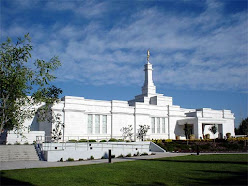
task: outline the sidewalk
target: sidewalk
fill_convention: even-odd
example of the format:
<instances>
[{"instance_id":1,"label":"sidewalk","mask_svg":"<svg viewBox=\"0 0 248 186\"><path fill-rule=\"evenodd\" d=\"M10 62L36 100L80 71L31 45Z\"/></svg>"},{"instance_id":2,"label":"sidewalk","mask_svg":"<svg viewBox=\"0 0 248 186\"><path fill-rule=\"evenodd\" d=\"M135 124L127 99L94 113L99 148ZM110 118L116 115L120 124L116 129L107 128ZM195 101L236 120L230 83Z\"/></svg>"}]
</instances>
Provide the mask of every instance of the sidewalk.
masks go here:
<instances>
[{"instance_id":1,"label":"sidewalk","mask_svg":"<svg viewBox=\"0 0 248 186\"><path fill-rule=\"evenodd\" d=\"M86 165L93 164L108 163L108 159L99 159L95 160L80 161L66 162L56 162L36 161L14 161L4 162L0 162L0 170L8 170L21 169L38 168L57 167L73 166ZM112 163L130 161L140 160L144 160L160 158L168 157L185 156L193 154L196 155L196 153L173 153L167 152L161 153L163 152L157 152L156 155L142 156L131 157L119 158L114 158L112 159ZM248 155L247 151L246 153L200 153L200 155L211 154L246 154Z\"/></svg>"},{"instance_id":2,"label":"sidewalk","mask_svg":"<svg viewBox=\"0 0 248 186\"><path fill-rule=\"evenodd\" d=\"M56 167L73 166L86 165L93 164L108 163L108 159L99 159L95 160L80 161L64 162L57 162L37 161L14 161L4 162L0 162L0 170L9 170L20 169L37 168ZM141 160L149 159L153 159L166 157L183 156L192 154L190 153L170 153L167 152L163 153L156 153L156 155L142 156L132 157L118 158L114 158L112 159L112 163L128 161Z\"/></svg>"}]
</instances>

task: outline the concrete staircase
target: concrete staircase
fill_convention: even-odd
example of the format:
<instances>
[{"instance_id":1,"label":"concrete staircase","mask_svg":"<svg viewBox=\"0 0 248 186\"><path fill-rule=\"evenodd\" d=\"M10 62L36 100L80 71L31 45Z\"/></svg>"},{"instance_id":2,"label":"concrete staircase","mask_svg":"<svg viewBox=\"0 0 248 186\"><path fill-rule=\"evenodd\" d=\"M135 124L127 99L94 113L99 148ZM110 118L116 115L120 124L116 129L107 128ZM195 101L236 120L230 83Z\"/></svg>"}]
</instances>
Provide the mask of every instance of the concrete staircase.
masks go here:
<instances>
[{"instance_id":1,"label":"concrete staircase","mask_svg":"<svg viewBox=\"0 0 248 186\"><path fill-rule=\"evenodd\" d=\"M39 159L34 146L32 145L0 145L0 162L3 161L11 161L28 160L36 160L38 161Z\"/></svg>"}]
</instances>

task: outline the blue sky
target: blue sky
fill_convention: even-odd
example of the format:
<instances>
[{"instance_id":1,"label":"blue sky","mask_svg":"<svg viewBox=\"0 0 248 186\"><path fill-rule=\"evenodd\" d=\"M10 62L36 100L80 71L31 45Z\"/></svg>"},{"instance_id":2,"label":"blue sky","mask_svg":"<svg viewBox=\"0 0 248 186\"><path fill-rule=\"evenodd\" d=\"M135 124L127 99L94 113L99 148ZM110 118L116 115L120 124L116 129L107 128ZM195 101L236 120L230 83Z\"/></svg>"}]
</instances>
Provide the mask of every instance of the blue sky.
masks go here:
<instances>
[{"instance_id":1,"label":"blue sky","mask_svg":"<svg viewBox=\"0 0 248 186\"><path fill-rule=\"evenodd\" d=\"M143 66L146 61L146 52L149 47L151 54L150 60L154 68L154 80L158 93L162 93L167 96L172 96L174 104L187 108L196 108L207 107L215 109L231 109L235 115L237 125L241 118L247 117L248 75L248 47L247 0L239 0L208 1L202 0L163 0L126 1L122 0L104 1L92 1L62 0L58 1L32 0L1 0L1 41L5 40L7 36L14 39L29 32L31 37L34 49L32 53L33 59L39 58L47 60L56 54L61 59L62 67L56 72L57 80L53 83L63 89L63 95L82 96L89 99L114 100L129 100L141 93L144 77Z\"/></svg>"}]
</instances>

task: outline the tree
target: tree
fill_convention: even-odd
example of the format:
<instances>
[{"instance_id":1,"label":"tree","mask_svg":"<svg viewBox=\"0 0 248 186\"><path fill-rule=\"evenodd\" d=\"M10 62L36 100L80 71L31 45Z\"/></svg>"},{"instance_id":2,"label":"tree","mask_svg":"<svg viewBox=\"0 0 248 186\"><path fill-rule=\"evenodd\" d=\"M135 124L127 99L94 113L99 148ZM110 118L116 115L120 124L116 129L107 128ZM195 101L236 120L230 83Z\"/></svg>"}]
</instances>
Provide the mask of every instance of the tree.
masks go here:
<instances>
[{"instance_id":1,"label":"tree","mask_svg":"<svg viewBox=\"0 0 248 186\"><path fill-rule=\"evenodd\" d=\"M235 134L240 135L248 135L248 117L244 119L243 118L238 128L236 129L235 127Z\"/></svg>"},{"instance_id":2,"label":"tree","mask_svg":"<svg viewBox=\"0 0 248 186\"><path fill-rule=\"evenodd\" d=\"M128 125L128 127L123 127L119 130L124 134L122 134L123 138L124 141L126 138L129 138L130 142L132 139L132 134L133 136L132 129L133 131L132 125Z\"/></svg>"},{"instance_id":3,"label":"tree","mask_svg":"<svg viewBox=\"0 0 248 186\"><path fill-rule=\"evenodd\" d=\"M214 137L214 145L215 143L215 134L217 133L218 129L216 124L213 124L215 125L211 125L213 126L208 130L213 133Z\"/></svg>"},{"instance_id":4,"label":"tree","mask_svg":"<svg viewBox=\"0 0 248 186\"><path fill-rule=\"evenodd\" d=\"M148 125L139 125L140 128L138 130L138 134L137 138L141 139L141 141L144 141L144 136L145 138L146 134L150 128L150 126Z\"/></svg>"},{"instance_id":5,"label":"tree","mask_svg":"<svg viewBox=\"0 0 248 186\"><path fill-rule=\"evenodd\" d=\"M48 62L38 59L31 63L31 51L33 48L31 44L31 40L28 33L22 38L18 38L16 42L12 42L10 38L7 38L6 42L3 42L0 47L0 118L0 134L5 130L17 130L23 129L23 122L28 118L32 118L35 112L34 106L43 102L46 105L42 108L47 108L55 102L58 101L58 96L62 93L61 89L51 85L51 81L57 78L51 73L58 68L61 64L56 56L52 58Z\"/></svg>"},{"instance_id":6,"label":"tree","mask_svg":"<svg viewBox=\"0 0 248 186\"><path fill-rule=\"evenodd\" d=\"M186 123L184 126L184 130L186 139L191 139L190 138L191 132L191 130L192 129L189 124ZM187 141L187 146L188 144L188 140Z\"/></svg>"}]
</instances>

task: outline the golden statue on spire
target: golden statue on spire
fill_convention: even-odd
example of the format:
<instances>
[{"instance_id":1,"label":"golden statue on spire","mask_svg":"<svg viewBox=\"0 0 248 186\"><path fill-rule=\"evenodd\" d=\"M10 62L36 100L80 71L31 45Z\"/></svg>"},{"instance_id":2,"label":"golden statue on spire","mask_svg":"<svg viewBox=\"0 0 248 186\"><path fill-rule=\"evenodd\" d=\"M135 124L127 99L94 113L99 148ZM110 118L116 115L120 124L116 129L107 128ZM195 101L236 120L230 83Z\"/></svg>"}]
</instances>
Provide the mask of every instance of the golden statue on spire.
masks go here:
<instances>
[{"instance_id":1,"label":"golden statue on spire","mask_svg":"<svg viewBox=\"0 0 248 186\"><path fill-rule=\"evenodd\" d=\"M147 63L149 63L150 52L148 48L147 53Z\"/></svg>"}]
</instances>

